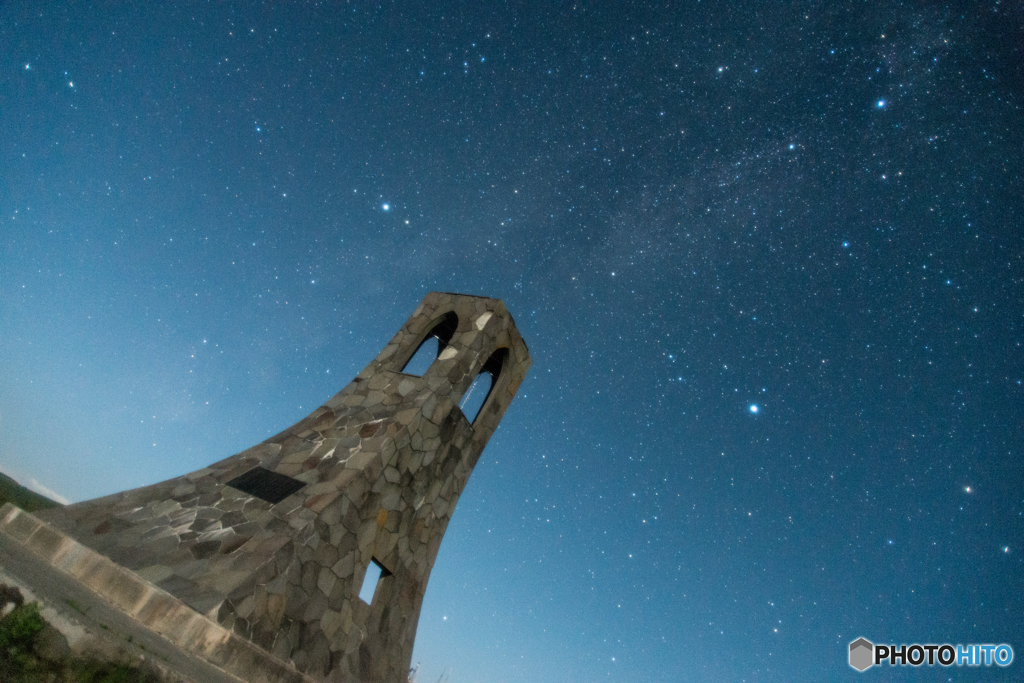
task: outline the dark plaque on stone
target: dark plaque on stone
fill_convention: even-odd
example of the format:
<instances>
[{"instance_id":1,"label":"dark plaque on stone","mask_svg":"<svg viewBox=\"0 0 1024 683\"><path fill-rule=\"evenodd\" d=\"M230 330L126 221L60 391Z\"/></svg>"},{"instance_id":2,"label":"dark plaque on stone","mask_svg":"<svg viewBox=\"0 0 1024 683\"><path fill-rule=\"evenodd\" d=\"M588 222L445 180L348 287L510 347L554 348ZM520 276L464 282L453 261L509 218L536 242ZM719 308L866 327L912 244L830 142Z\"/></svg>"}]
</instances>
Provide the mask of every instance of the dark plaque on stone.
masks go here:
<instances>
[{"instance_id":1,"label":"dark plaque on stone","mask_svg":"<svg viewBox=\"0 0 1024 683\"><path fill-rule=\"evenodd\" d=\"M305 486L303 482L261 467L256 467L229 481L227 484L252 496L259 498L272 504L278 503Z\"/></svg>"}]
</instances>

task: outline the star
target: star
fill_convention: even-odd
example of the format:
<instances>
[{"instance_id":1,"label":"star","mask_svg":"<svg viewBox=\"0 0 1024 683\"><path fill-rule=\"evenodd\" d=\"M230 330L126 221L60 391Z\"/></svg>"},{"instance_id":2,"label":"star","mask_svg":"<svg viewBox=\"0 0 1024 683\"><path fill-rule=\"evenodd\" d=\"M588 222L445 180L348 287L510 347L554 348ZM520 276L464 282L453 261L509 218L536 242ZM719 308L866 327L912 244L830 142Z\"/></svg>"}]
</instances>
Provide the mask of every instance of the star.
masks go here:
<instances>
[{"instance_id":1,"label":"star","mask_svg":"<svg viewBox=\"0 0 1024 683\"><path fill-rule=\"evenodd\" d=\"M387 203L383 203L381 209L386 212L390 210L390 205Z\"/></svg>"},{"instance_id":2,"label":"star","mask_svg":"<svg viewBox=\"0 0 1024 683\"><path fill-rule=\"evenodd\" d=\"M751 404L749 407L749 412L753 414L757 414L759 411L759 406L756 404Z\"/></svg>"}]
</instances>

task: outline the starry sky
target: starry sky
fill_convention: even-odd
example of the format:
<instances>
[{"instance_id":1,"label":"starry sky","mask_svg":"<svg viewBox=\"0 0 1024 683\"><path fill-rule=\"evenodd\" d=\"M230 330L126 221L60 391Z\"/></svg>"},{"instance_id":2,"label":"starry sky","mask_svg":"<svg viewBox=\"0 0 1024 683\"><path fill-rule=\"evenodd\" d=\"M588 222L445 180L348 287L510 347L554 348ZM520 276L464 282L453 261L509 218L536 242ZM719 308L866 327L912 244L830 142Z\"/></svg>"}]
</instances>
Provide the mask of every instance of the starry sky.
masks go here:
<instances>
[{"instance_id":1,"label":"starry sky","mask_svg":"<svg viewBox=\"0 0 1024 683\"><path fill-rule=\"evenodd\" d=\"M74 502L178 476L255 444L304 417L351 380L389 340L429 290L500 297L510 310L534 357L531 372L477 466L446 534L424 602L414 656L423 682L746 681L858 680L847 662L847 643L1009 643L1023 656L1024 589L1024 7L1018 2L770 2L693 0L677 3L205 3L5 2L0 13L0 469L39 490ZM1024 662L1005 669L887 671L896 680L1016 679Z\"/></svg>"}]
</instances>

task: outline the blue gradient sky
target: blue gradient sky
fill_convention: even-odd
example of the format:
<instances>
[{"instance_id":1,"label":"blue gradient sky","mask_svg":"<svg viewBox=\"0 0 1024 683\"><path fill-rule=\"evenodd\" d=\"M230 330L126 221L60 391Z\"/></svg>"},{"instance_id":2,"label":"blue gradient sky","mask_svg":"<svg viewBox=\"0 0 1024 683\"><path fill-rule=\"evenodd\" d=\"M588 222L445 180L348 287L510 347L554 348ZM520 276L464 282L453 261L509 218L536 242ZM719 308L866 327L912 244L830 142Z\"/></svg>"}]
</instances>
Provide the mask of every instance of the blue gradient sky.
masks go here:
<instances>
[{"instance_id":1,"label":"blue gradient sky","mask_svg":"<svg viewBox=\"0 0 1024 683\"><path fill-rule=\"evenodd\" d=\"M450 681L809 681L857 679L845 658L849 641L1007 643L1024 653L1024 503L1022 350L1024 13L1019 3L982 2L951 6L916 3L710 3L462 4L3 3L0 19L0 470L75 502L176 476L246 448L297 421L343 387L386 343L429 290L455 291L503 298L532 352L534 367L469 481L441 549L425 600L414 658L424 683L451 669ZM1006 670L887 672L901 677L1019 679L1019 661Z\"/></svg>"}]
</instances>

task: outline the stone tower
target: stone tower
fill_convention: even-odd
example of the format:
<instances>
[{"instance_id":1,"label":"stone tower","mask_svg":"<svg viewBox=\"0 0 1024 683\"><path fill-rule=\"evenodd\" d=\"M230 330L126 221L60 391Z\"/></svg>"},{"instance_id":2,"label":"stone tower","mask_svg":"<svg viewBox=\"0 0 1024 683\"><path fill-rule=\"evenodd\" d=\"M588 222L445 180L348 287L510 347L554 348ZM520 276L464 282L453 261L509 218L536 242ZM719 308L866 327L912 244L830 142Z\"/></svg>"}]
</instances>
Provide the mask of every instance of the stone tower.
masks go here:
<instances>
[{"instance_id":1,"label":"stone tower","mask_svg":"<svg viewBox=\"0 0 1024 683\"><path fill-rule=\"evenodd\" d=\"M299 423L256 446L197 471L158 484L31 515L5 506L0 529L89 585L149 627L241 679L400 683L406 681L423 595L442 537L470 474L532 363L529 353L503 303L495 299L431 292L386 347L349 385ZM463 415L459 400L480 374L489 382L489 392L476 417ZM421 377L401 372L421 345L437 343L437 356ZM358 597L369 568L381 574L369 604Z\"/></svg>"}]
</instances>

